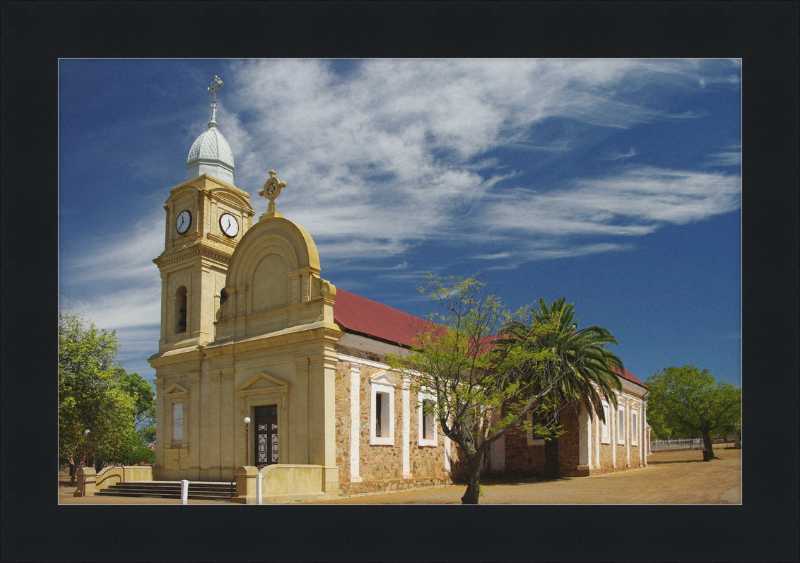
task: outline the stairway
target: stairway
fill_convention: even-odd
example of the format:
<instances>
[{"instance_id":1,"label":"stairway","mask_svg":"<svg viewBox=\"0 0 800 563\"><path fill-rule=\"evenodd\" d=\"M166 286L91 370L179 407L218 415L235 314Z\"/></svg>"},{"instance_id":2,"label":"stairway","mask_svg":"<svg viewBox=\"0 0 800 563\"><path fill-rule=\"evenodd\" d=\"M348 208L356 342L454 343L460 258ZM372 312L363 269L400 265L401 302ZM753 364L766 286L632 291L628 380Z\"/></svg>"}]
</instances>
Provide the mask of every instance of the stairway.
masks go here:
<instances>
[{"instance_id":1,"label":"stairway","mask_svg":"<svg viewBox=\"0 0 800 563\"><path fill-rule=\"evenodd\" d=\"M137 482L121 482L96 492L96 495L105 496L181 499L181 481L139 481ZM197 500L211 500L230 501L235 494L235 484L230 482L190 482L188 488L188 499Z\"/></svg>"}]
</instances>

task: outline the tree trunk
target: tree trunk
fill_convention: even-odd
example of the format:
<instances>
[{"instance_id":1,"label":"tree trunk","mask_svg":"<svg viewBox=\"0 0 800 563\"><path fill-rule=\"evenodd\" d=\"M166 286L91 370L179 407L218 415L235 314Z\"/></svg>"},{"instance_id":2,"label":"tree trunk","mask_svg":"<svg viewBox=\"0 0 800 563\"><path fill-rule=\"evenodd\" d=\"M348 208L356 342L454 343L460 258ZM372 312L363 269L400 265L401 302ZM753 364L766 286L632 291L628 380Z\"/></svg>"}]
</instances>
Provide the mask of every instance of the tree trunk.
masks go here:
<instances>
[{"instance_id":1,"label":"tree trunk","mask_svg":"<svg viewBox=\"0 0 800 563\"><path fill-rule=\"evenodd\" d=\"M558 438L553 438L553 439L545 441L545 478L549 480L554 479L562 479L563 477L560 470L559 449L558 444Z\"/></svg>"},{"instance_id":2,"label":"tree trunk","mask_svg":"<svg viewBox=\"0 0 800 563\"><path fill-rule=\"evenodd\" d=\"M72 486L75 484L76 473L77 469L77 465L72 461L68 461L69 465L70 479L69 485Z\"/></svg>"},{"instance_id":3,"label":"tree trunk","mask_svg":"<svg viewBox=\"0 0 800 563\"><path fill-rule=\"evenodd\" d=\"M479 504L480 486L480 478L482 454L476 456L468 462L467 489L465 493L461 498L462 504Z\"/></svg>"},{"instance_id":4,"label":"tree trunk","mask_svg":"<svg viewBox=\"0 0 800 563\"><path fill-rule=\"evenodd\" d=\"M706 431L702 432L702 436L704 444L704 448L709 452L709 459L715 459L715 456L713 452L713 442L710 436L710 432Z\"/></svg>"}]
</instances>

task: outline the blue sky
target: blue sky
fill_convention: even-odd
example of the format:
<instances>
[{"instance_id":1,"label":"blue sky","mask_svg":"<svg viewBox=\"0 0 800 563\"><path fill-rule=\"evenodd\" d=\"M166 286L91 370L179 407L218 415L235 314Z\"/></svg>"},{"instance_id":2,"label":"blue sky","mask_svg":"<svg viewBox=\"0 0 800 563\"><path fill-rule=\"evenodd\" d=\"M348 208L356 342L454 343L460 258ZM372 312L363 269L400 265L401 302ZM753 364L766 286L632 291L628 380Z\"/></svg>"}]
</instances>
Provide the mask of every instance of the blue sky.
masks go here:
<instances>
[{"instance_id":1,"label":"blue sky","mask_svg":"<svg viewBox=\"0 0 800 563\"><path fill-rule=\"evenodd\" d=\"M478 272L512 310L543 298L576 300L582 326L597 324L607 327L620 341L614 350L642 381L667 366L692 364L739 385L741 378L741 62L737 60L522 59L440 60L282 60L61 60L59 68L59 288L74 309L104 328L117 331L126 368L150 379L155 375L145 359L157 351L160 313L160 277L152 261L163 249L164 203L172 187L185 181L187 152L210 118L208 85L215 74L223 80L216 121L235 153L236 185L249 193L257 216L266 211L267 200L256 196L272 168L287 185L276 204L285 217L306 227L318 244L323 277L344 289L423 317L435 309L416 292L426 272L465 276Z\"/></svg>"}]
</instances>

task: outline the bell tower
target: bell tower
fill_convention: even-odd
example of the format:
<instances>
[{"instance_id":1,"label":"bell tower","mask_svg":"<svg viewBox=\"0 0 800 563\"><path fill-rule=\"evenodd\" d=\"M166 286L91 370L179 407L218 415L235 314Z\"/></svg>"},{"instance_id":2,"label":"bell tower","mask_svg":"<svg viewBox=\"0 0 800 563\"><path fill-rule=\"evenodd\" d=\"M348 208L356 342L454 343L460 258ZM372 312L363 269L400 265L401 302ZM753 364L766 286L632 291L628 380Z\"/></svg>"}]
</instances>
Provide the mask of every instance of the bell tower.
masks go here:
<instances>
[{"instance_id":1,"label":"bell tower","mask_svg":"<svg viewBox=\"0 0 800 563\"><path fill-rule=\"evenodd\" d=\"M154 261L160 271L162 279L160 353L173 349L203 345L215 339L214 326L222 303L227 297L224 291L226 276L231 255L244 234L252 225L253 210L249 201L249 194L233 185L235 174L233 155L228 143L219 130L216 121L217 93L223 82L216 75L208 90L212 95L212 117L207 130L194 141L187 157L187 181L172 188L166 202L165 249Z\"/></svg>"}]
</instances>

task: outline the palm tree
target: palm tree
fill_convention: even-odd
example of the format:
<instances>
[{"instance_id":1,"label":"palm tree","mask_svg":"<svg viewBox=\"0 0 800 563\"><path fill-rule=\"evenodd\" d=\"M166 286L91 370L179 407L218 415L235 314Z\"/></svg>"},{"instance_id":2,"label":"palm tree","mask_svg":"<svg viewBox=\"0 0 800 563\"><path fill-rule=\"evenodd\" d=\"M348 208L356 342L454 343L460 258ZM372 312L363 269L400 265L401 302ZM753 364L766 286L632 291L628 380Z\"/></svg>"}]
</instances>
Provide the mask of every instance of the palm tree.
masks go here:
<instances>
[{"instance_id":1,"label":"palm tree","mask_svg":"<svg viewBox=\"0 0 800 563\"><path fill-rule=\"evenodd\" d=\"M552 352L546 360L531 365L527 375L543 386L547 382L555 382L554 390L549 394L548 400L555 413L557 423L559 414L564 408L573 407L578 414L583 406L587 408L591 416L596 412L601 420L605 421L602 405L603 398L616 406L617 402L615 391L621 389L621 383L614 369L624 371L623 362L610 351L603 348L607 344L617 344L616 340L606 328L595 326L578 330L579 319L575 319L574 303L566 304L566 298L557 299L549 308L544 299L539 298L538 308L531 308L532 319L529 325L518 322L510 323L504 328L511 344ZM558 447L558 438L545 441L545 476L549 479L561 478ZM540 329L548 325L556 330L544 330Z\"/></svg>"}]
</instances>

